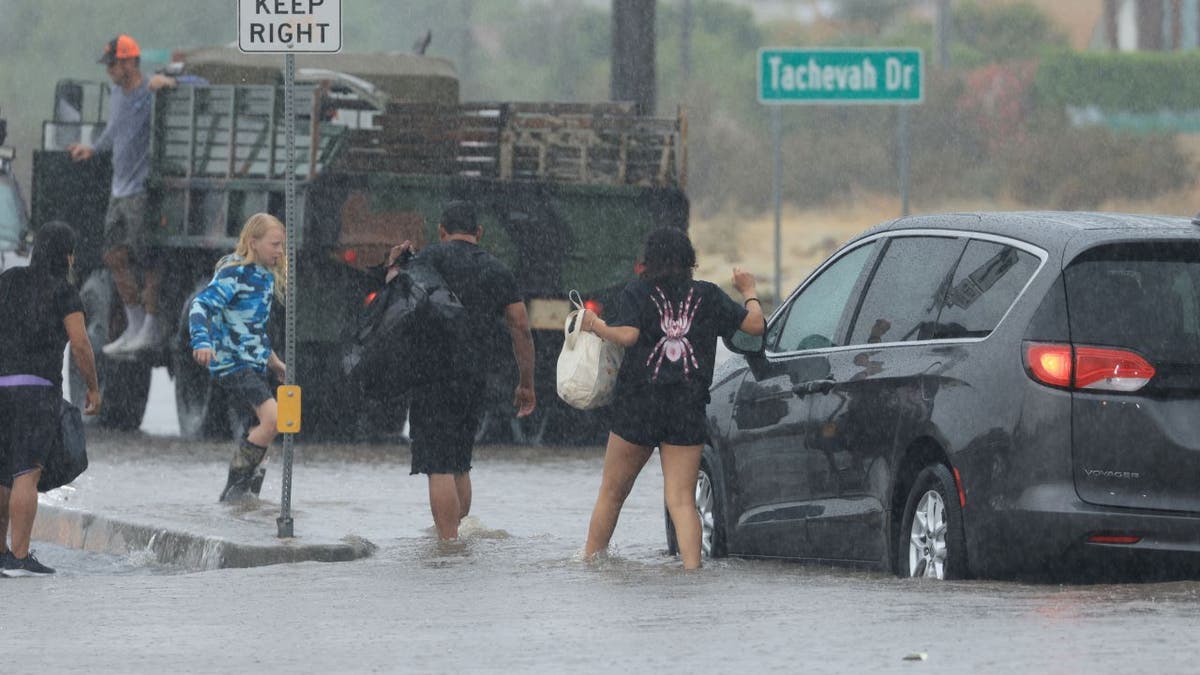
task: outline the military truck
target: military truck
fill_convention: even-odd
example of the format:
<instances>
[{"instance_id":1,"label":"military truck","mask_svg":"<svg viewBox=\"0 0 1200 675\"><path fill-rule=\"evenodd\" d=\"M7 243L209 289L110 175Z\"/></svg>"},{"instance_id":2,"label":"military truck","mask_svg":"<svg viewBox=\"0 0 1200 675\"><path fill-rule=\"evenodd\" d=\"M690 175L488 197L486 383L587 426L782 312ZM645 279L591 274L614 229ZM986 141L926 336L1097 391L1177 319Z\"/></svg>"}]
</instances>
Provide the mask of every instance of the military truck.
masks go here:
<instances>
[{"instance_id":1,"label":"military truck","mask_svg":"<svg viewBox=\"0 0 1200 675\"><path fill-rule=\"evenodd\" d=\"M516 370L510 356L494 364L481 439L529 443L596 439L604 427L603 413L581 413L565 407L554 394L554 369L572 288L600 307L631 277L644 233L657 226L687 227L685 115L662 119L638 114L631 103L460 102L456 72L447 60L404 54L297 55L296 124L297 232L297 382L305 387L305 432L356 438L397 433L404 423L403 402L367 400L342 380L339 358L373 289L365 268L382 263L390 246L407 238L422 244L435 240L441 206L450 199L468 199L479 205L485 234L482 244L513 268L529 308L537 353L538 413L517 423L510 408ZM285 171L284 88L280 86L282 61L216 47L183 54L186 71L204 77L210 84L162 91L154 99L149 219L159 229L165 273L160 304L178 325L165 349L130 360L100 358L106 425L128 429L141 425L152 367L165 364L173 377L181 431L187 437L227 437L236 421L204 371L192 362L186 336L186 313L191 296L210 279L216 259L233 248L242 223L253 212L268 211L283 219ZM68 143L97 137L107 114L107 86L68 80L57 84L54 116L44 124L42 149L33 155L32 222L67 220L83 234L79 261L90 336L98 346L120 333L124 319L110 277L99 261L110 168L107 157L73 165L64 150Z\"/></svg>"}]
</instances>

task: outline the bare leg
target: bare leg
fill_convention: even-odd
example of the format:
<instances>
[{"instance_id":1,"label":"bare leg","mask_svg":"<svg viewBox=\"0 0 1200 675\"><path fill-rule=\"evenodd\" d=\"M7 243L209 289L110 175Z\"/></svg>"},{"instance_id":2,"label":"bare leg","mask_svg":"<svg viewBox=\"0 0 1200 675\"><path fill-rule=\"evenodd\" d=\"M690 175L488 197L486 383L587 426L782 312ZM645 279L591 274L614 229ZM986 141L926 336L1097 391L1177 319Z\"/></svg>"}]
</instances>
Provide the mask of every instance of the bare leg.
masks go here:
<instances>
[{"instance_id":1,"label":"bare leg","mask_svg":"<svg viewBox=\"0 0 1200 675\"><path fill-rule=\"evenodd\" d=\"M141 300L146 312L152 315L157 315L159 307L159 291L161 286L162 276L162 270L160 265L155 262L151 262L148 267L144 267L143 278L143 288L141 294Z\"/></svg>"},{"instance_id":2,"label":"bare leg","mask_svg":"<svg viewBox=\"0 0 1200 675\"><path fill-rule=\"evenodd\" d=\"M685 569L698 569L701 564L701 528L695 500L695 492L702 446L674 446L665 444L660 446L660 455L664 478L664 493L667 506L675 531L681 558Z\"/></svg>"},{"instance_id":3,"label":"bare leg","mask_svg":"<svg viewBox=\"0 0 1200 675\"><path fill-rule=\"evenodd\" d=\"M9 516L9 506L10 490L4 487L0 487L0 554L8 552L7 538L8 534Z\"/></svg>"},{"instance_id":4,"label":"bare leg","mask_svg":"<svg viewBox=\"0 0 1200 675\"><path fill-rule=\"evenodd\" d=\"M235 446L228 473L227 483L218 500L225 502L238 501L250 495L257 497L261 489L265 467L259 472L260 467L265 459L268 447L277 434L277 403L273 398L269 398L254 409L259 423L248 431L246 438Z\"/></svg>"},{"instance_id":5,"label":"bare leg","mask_svg":"<svg viewBox=\"0 0 1200 675\"><path fill-rule=\"evenodd\" d=\"M430 505L436 528L440 539L445 540L457 539L459 522L462 511L456 484L455 474L428 474Z\"/></svg>"},{"instance_id":6,"label":"bare leg","mask_svg":"<svg viewBox=\"0 0 1200 675\"><path fill-rule=\"evenodd\" d=\"M129 307L140 306L139 290L137 281L131 267L130 252L126 246L120 246L105 252L103 261L111 274L119 296L124 306Z\"/></svg>"},{"instance_id":7,"label":"bare leg","mask_svg":"<svg viewBox=\"0 0 1200 675\"><path fill-rule=\"evenodd\" d=\"M26 558L29 554L30 540L38 503L37 484L41 472L40 468L15 477L9 502L12 533L12 541L11 552L16 558Z\"/></svg>"},{"instance_id":8,"label":"bare leg","mask_svg":"<svg viewBox=\"0 0 1200 675\"><path fill-rule=\"evenodd\" d=\"M277 401L273 398L269 398L254 410L258 420L258 424L250 429L247 437L250 442L263 447L268 447L277 435Z\"/></svg>"},{"instance_id":9,"label":"bare leg","mask_svg":"<svg viewBox=\"0 0 1200 675\"><path fill-rule=\"evenodd\" d=\"M610 433L605 456L601 485L590 521L584 557L591 559L595 554L606 550L616 526L622 506L633 486L639 473L651 455L652 449L631 443L614 434Z\"/></svg>"},{"instance_id":10,"label":"bare leg","mask_svg":"<svg viewBox=\"0 0 1200 675\"><path fill-rule=\"evenodd\" d=\"M454 476L456 490L460 507L460 520L467 517L470 511L472 498L472 486L469 471Z\"/></svg>"}]
</instances>

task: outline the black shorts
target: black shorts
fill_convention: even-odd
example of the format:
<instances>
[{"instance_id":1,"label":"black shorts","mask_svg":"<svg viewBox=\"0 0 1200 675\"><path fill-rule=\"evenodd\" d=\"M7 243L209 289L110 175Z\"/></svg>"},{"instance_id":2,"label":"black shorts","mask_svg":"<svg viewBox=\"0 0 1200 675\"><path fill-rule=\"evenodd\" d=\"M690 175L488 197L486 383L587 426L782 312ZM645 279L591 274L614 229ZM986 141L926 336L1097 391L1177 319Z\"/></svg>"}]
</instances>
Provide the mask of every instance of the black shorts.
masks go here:
<instances>
[{"instance_id":1,"label":"black shorts","mask_svg":"<svg viewBox=\"0 0 1200 675\"><path fill-rule=\"evenodd\" d=\"M269 387L267 374L258 372L247 368L216 377L216 382L220 388L226 392L231 406L244 409L247 405L253 412L265 401L275 398Z\"/></svg>"},{"instance_id":2,"label":"black shorts","mask_svg":"<svg viewBox=\"0 0 1200 675\"><path fill-rule=\"evenodd\" d=\"M42 467L51 448L60 441L60 392L54 385L42 386L29 386L0 387L0 486L10 488L15 477Z\"/></svg>"},{"instance_id":3,"label":"black shorts","mask_svg":"<svg viewBox=\"0 0 1200 675\"><path fill-rule=\"evenodd\" d=\"M705 444L708 438L706 416L706 399L699 397L693 388L685 385L660 385L617 392L610 411L612 433L633 444L652 448L661 444L692 446Z\"/></svg>"},{"instance_id":4,"label":"black shorts","mask_svg":"<svg viewBox=\"0 0 1200 675\"><path fill-rule=\"evenodd\" d=\"M473 446L479 423L486 385L482 379L470 378L452 378L445 381L413 388L409 417L411 444L411 474L460 474L470 471Z\"/></svg>"}]
</instances>

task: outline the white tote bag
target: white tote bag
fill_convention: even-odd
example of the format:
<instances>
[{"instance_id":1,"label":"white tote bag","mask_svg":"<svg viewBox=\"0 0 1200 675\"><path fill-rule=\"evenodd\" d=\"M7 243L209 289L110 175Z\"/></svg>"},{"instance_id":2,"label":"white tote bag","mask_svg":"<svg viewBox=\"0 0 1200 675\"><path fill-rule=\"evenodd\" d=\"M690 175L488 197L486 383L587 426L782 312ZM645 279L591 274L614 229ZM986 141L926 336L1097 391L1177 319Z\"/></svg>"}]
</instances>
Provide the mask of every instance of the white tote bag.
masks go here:
<instances>
[{"instance_id":1,"label":"white tote bag","mask_svg":"<svg viewBox=\"0 0 1200 675\"><path fill-rule=\"evenodd\" d=\"M557 393L562 400L574 408L584 410L601 407L611 402L624 350L618 345L606 342L594 334L582 331L582 303L577 291L571 291L570 296L577 309L568 315L564 328L564 345L557 362Z\"/></svg>"}]
</instances>

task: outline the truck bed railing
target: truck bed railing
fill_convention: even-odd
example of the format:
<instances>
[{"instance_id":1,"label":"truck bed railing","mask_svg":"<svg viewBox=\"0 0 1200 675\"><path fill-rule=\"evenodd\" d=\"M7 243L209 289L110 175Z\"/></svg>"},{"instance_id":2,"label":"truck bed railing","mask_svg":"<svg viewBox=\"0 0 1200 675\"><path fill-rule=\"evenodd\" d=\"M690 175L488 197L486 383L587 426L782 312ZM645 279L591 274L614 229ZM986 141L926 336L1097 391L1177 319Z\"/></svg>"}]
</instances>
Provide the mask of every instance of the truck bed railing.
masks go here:
<instances>
[{"instance_id":1,"label":"truck bed railing","mask_svg":"<svg viewBox=\"0 0 1200 675\"><path fill-rule=\"evenodd\" d=\"M454 105L392 103L376 118L374 127L350 131L332 166L346 170L481 177L505 181L548 181L574 183L653 186L682 186L686 179L686 118L681 109L676 119L639 116L631 103L469 103Z\"/></svg>"},{"instance_id":2,"label":"truck bed railing","mask_svg":"<svg viewBox=\"0 0 1200 675\"><path fill-rule=\"evenodd\" d=\"M632 103L468 103L454 105L391 102L382 110L369 111L358 129L341 122L337 113L348 104L329 96L324 84L296 85L296 173L299 178L311 178L324 170L474 177L505 181L529 181L667 187L686 183L686 118L682 110L674 119L638 116ZM156 170L161 178L283 179L285 160L283 88L266 85L222 85L180 88L163 93L156 102L156 132L152 148Z\"/></svg>"},{"instance_id":3,"label":"truck bed railing","mask_svg":"<svg viewBox=\"0 0 1200 675\"><path fill-rule=\"evenodd\" d=\"M155 134L152 145L154 164L160 176L184 178L242 178L281 179L285 177L286 155L286 130L283 122L284 88L267 85L218 85L197 87L182 87L164 92L157 100ZM311 177L322 171L338 147L346 127L323 119L321 86L297 85L295 91L296 134L295 139L296 176L300 178Z\"/></svg>"}]
</instances>

